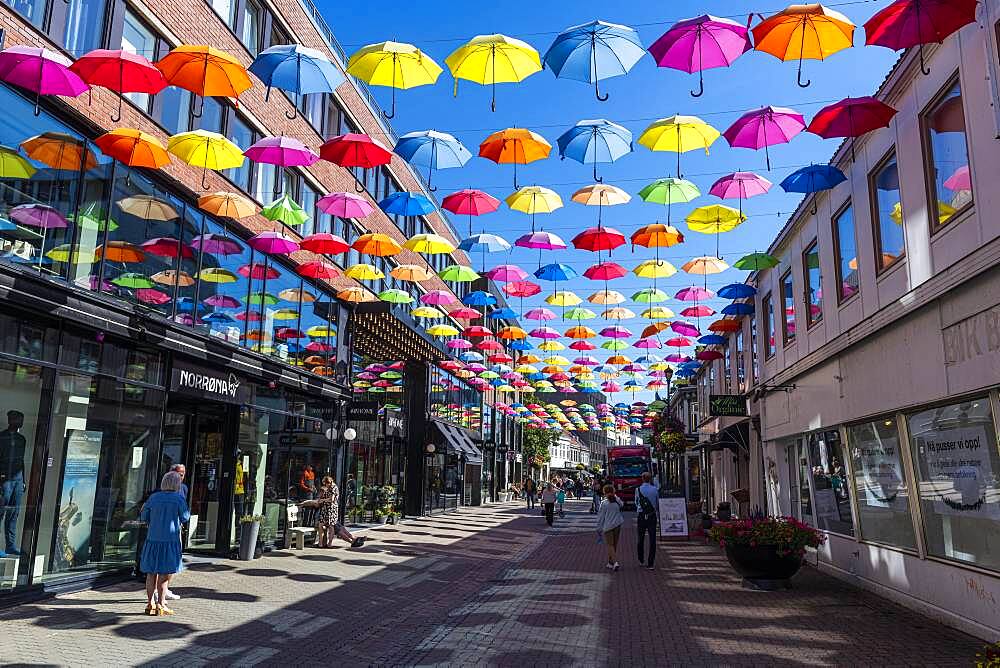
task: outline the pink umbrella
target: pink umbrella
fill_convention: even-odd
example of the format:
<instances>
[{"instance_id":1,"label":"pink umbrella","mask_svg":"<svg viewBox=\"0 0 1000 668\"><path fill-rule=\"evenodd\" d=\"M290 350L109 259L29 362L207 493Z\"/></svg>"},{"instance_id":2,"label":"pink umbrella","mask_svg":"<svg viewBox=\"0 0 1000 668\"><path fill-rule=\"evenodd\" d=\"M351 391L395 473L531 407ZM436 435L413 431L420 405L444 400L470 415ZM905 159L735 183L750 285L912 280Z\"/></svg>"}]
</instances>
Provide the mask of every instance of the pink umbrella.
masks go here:
<instances>
[{"instance_id":1,"label":"pink umbrella","mask_svg":"<svg viewBox=\"0 0 1000 668\"><path fill-rule=\"evenodd\" d=\"M587 355L583 355L574 359L573 362L574 364L578 364L586 366L595 366L599 364L599 361L595 357Z\"/></svg>"},{"instance_id":2,"label":"pink umbrella","mask_svg":"<svg viewBox=\"0 0 1000 668\"><path fill-rule=\"evenodd\" d=\"M513 281L507 283L502 286L502 290L509 296L525 298L536 295L541 292L541 286L530 281Z\"/></svg>"},{"instance_id":3,"label":"pink umbrella","mask_svg":"<svg viewBox=\"0 0 1000 668\"><path fill-rule=\"evenodd\" d=\"M705 305L704 304L688 307L684 309L679 314L684 317L692 317L697 318L710 316L716 313L715 310Z\"/></svg>"},{"instance_id":4,"label":"pink umbrella","mask_svg":"<svg viewBox=\"0 0 1000 668\"><path fill-rule=\"evenodd\" d=\"M190 243L190 247L205 253L221 255L228 255L237 254L242 251L242 247L234 240L224 235L216 234L205 234L194 237Z\"/></svg>"},{"instance_id":5,"label":"pink umbrella","mask_svg":"<svg viewBox=\"0 0 1000 668\"><path fill-rule=\"evenodd\" d=\"M742 213L742 200L767 193L772 186L771 182L763 177L751 172L734 172L719 179L711 186L709 193L722 199L739 199L739 209Z\"/></svg>"},{"instance_id":6,"label":"pink umbrella","mask_svg":"<svg viewBox=\"0 0 1000 668\"><path fill-rule=\"evenodd\" d=\"M691 340L682 336L669 339L666 343L666 345L679 348L684 347L690 346L692 344Z\"/></svg>"},{"instance_id":7,"label":"pink umbrella","mask_svg":"<svg viewBox=\"0 0 1000 668\"><path fill-rule=\"evenodd\" d=\"M149 304L160 305L169 302L171 299L169 295L159 290L151 288L141 288L136 290L136 296L139 301Z\"/></svg>"},{"instance_id":8,"label":"pink umbrella","mask_svg":"<svg viewBox=\"0 0 1000 668\"><path fill-rule=\"evenodd\" d=\"M493 268L486 272L485 276L490 279L496 281L519 281L527 278L528 273L516 265L504 264Z\"/></svg>"},{"instance_id":9,"label":"pink umbrella","mask_svg":"<svg viewBox=\"0 0 1000 668\"><path fill-rule=\"evenodd\" d=\"M707 15L697 17L679 21L649 47L649 51L659 67L668 67L690 73L699 72L699 91L690 91L693 97L700 97L704 91L703 70L729 66L739 57L751 49L747 27L731 20Z\"/></svg>"},{"instance_id":10,"label":"pink umbrella","mask_svg":"<svg viewBox=\"0 0 1000 668\"><path fill-rule=\"evenodd\" d=\"M714 293L706 289L694 286L690 286L680 290L676 293L675 298L681 301L702 301L715 297Z\"/></svg>"},{"instance_id":11,"label":"pink umbrella","mask_svg":"<svg viewBox=\"0 0 1000 668\"><path fill-rule=\"evenodd\" d=\"M720 352L715 350L702 350L695 354L696 359L706 361L712 361L721 359L725 356Z\"/></svg>"},{"instance_id":12,"label":"pink umbrella","mask_svg":"<svg viewBox=\"0 0 1000 668\"><path fill-rule=\"evenodd\" d=\"M70 70L71 61L63 55L44 48L24 46L15 46L0 51L0 80L36 93L34 116L40 115L40 95L59 95L75 97L88 90L89 86L75 73Z\"/></svg>"},{"instance_id":13,"label":"pink umbrella","mask_svg":"<svg viewBox=\"0 0 1000 668\"><path fill-rule=\"evenodd\" d=\"M598 347L596 345L585 340L577 340L570 344L568 348L579 351L585 351L594 350Z\"/></svg>"},{"instance_id":14,"label":"pink umbrella","mask_svg":"<svg viewBox=\"0 0 1000 668\"><path fill-rule=\"evenodd\" d=\"M641 364L635 363L624 365L621 370L624 372L633 373L642 373L646 371L645 367Z\"/></svg>"},{"instance_id":15,"label":"pink umbrella","mask_svg":"<svg viewBox=\"0 0 1000 668\"><path fill-rule=\"evenodd\" d=\"M607 381L604 383L602 383L601 388L606 392L612 393L621 391L621 386L613 381Z\"/></svg>"},{"instance_id":16,"label":"pink umbrella","mask_svg":"<svg viewBox=\"0 0 1000 668\"><path fill-rule=\"evenodd\" d=\"M272 267L268 267L265 263L254 263L239 267L237 271L242 277L258 280L266 279L268 280L280 277L281 273Z\"/></svg>"},{"instance_id":17,"label":"pink umbrella","mask_svg":"<svg viewBox=\"0 0 1000 668\"><path fill-rule=\"evenodd\" d=\"M457 301L455 297L449 292L442 290L431 290L424 294L419 299L424 304L438 306L451 304Z\"/></svg>"},{"instance_id":18,"label":"pink umbrella","mask_svg":"<svg viewBox=\"0 0 1000 668\"><path fill-rule=\"evenodd\" d=\"M566 249L567 245L561 238L554 234L542 231L528 233L518 238L515 242L516 246L530 249L549 250L559 250Z\"/></svg>"},{"instance_id":19,"label":"pink umbrella","mask_svg":"<svg viewBox=\"0 0 1000 668\"><path fill-rule=\"evenodd\" d=\"M622 277L627 274L627 270L620 265L614 262L606 261L608 262L600 262L589 267L584 271L583 275L590 280L600 280L607 281Z\"/></svg>"},{"instance_id":20,"label":"pink umbrella","mask_svg":"<svg viewBox=\"0 0 1000 668\"><path fill-rule=\"evenodd\" d=\"M675 354L670 354L665 357L665 361L672 363L683 363L691 360L692 359L688 356L677 353L673 353Z\"/></svg>"},{"instance_id":21,"label":"pink umbrella","mask_svg":"<svg viewBox=\"0 0 1000 668\"><path fill-rule=\"evenodd\" d=\"M340 192L334 192L326 195L318 200L317 207L325 213L343 218L363 218L374 211L374 207L366 198L352 193Z\"/></svg>"},{"instance_id":22,"label":"pink umbrella","mask_svg":"<svg viewBox=\"0 0 1000 668\"><path fill-rule=\"evenodd\" d=\"M699 336L702 334L697 326L685 321L675 321L670 324L671 330L683 336Z\"/></svg>"},{"instance_id":23,"label":"pink umbrella","mask_svg":"<svg viewBox=\"0 0 1000 668\"><path fill-rule=\"evenodd\" d=\"M210 296L203 300L203 303L209 306L220 308L236 308L240 306L241 302L232 296L220 294L216 294Z\"/></svg>"},{"instance_id":24,"label":"pink umbrella","mask_svg":"<svg viewBox=\"0 0 1000 668\"><path fill-rule=\"evenodd\" d=\"M242 312L235 315L235 319L242 321L257 322L261 321L261 315L258 311L251 310L245 313Z\"/></svg>"},{"instance_id":25,"label":"pink umbrella","mask_svg":"<svg viewBox=\"0 0 1000 668\"><path fill-rule=\"evenodd\" d=\"M250 238L248 242L253 249L259 252L271 255L275 254L286 255L294 252L299 249L299 244L293 240L285 236L279 232L267 231L258 234Z\"/></svg>"},{"instance_id":26,"label":"pink umbrella","mask_svg":"<svg viewBox=\"0 0 1000 668\"><path fill-rule=\"evenodd\" d=\"M9 215L11 220L22 225L39 228L44 230L53 229L62 229L67 228L69 224L66 218L58 211L52 207L40 204L23 204L12 208Z\"/></svg>"},{"instance_id":27,"label":"pink umbrella","mask_svg":"<svg viewBox=\"0 0 1000 668\"><path fill-rule=\"evenodd\" d=\"M475 309L467 307L462 307L457 309L453 310L448 313L449 316L456 319L464 319L469 320L481 317L481 314Z\"/></svg>"},{"instance_id":28,"label":"pink umbrella","mask_svg":"<svg viewBox=\"0 0 1000 668\"><path fill-rule=\"evenodd\" d=\"M200 325L205 324L200 320L195 320L191 315L187 314L178 314L173 317L174 321L180 324L187 326Z\"/></svg>"},{"instance_id":29,"label":"pink umbrella","mask_svg":"<svg viewBox=\"0 0 1000 668\"><path fill-rule=\"evenodd\" d=\"M319 155L313 151L300 141L291 137L279 136L262 138L245 150L244 155L253 161L281 166L309 166L319 160Z\"/></svg>"},{"instance_id":30,"label":"pink umbrella","mask_svg":"<svg viewBox=\"0 0 1000 668\"><path fill-rule=\"evenodd\" d=\"M950 176L943 182L944 187L953 191L970 191L972 188L970 168L967 164L960 167Z\"/></svg>"},{"instance_id":31,"label":"pink umbrella","mask_svg":"<svg viewBox=\"0 0 1000 668\"><path fill-rule=\"evenodd\" d=\"M533 320L544 321L553 320L557 317L555 313L549 309L545 308L535 308L526 312L523 317L526 319Z\"/></svg>"},{"instance_id":32,"label":"pink umbrella","mask_svg":"<svg viewBox=\"0 0 1000 668\"><path fill-rule=\"evenodd\" d=\"M478 343L476 346L479 350L486 351L495 351L503 349L503 345L497 341L492 339L484 340Z\"/></svg>"},{"instance_id":33,"label":"pink umbrella","mask_svg":"<svg viewBox=\"0 0 1000 668\"><path fill-rule=\"evenodd\" d=\"M658 349L662 348L662 345L658 339L652 338L643 338L638 340L633 344L635 348L646 349Z\"/></svg>"},{"instance_id":34,"label":"pink umbrella","mask_svg":"<svg viewBox=\"0 0 1000 668\"><path fill-rule=\"evenodd\" d=\"M772 145L786 143L805 129L805 122L802 115L791 109L769 106L745 113L723 133L731 147L741 147L757 150L764 148L766 157L767 169L771 170L768 147Z\"/></svg>"},{"instance_id":35,"label":"pink umbrella","mask_svg":"<svg viewBox=\"0 0 1000 668\"><path fill-rule=\"evenodd\" d=\"M599 333L602 337L617 339L632 337L632 332L626 328L618 325L603 328Z\"/></svg>"},{"instance_id":36,"label":"pink umbrella","mask_svg":"<svg viewBox=\"0 0 1000 668\"><path fill-rule=\"evenodd\" d=\"M562 335L557 330L547 327L540 327L530 331L528 336L541 339L557 339Z\"/></svg>"}]
</instances>

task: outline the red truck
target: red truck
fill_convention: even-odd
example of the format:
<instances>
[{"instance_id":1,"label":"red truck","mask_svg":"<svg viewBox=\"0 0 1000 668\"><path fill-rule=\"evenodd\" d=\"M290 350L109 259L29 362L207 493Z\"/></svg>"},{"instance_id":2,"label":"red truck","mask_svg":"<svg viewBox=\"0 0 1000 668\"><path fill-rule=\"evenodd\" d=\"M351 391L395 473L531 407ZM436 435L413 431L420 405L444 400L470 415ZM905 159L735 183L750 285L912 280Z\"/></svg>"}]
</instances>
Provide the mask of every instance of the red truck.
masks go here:
<instances>
[{"instance_id":1,"label":"red truck","mask_svg":"<svg viewBox=\"0 0 1000 668\"><path fill-rule=\"evenodd\" d=\"M652 473L652 464L650 448L642 446L633 447L614 447L608 449L608 465L610 481L626 508L634 507L635 491L642 483L642 473L647 472Z\"/></svg>"}]
</instances>

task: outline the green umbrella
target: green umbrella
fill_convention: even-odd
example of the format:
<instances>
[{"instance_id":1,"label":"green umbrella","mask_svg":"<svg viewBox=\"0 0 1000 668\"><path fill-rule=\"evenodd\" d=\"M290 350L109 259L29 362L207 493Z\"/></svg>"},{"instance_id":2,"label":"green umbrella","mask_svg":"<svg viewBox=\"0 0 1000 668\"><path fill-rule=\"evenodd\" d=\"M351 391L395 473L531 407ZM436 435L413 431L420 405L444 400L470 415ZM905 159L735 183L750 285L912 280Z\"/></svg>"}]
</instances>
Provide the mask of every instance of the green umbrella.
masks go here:
<instances>
[{"instance_id":1,"label":"green umbrella","mask_svg":"<svg viewBox=\"0 0 1000 668\"><path fill-rule=\"evenodd\" d=\"M392 380L402 378L402 373L394 370L389 370L379 374L379 378L383 379Z\"/></svg>"},{"instance_id":2,"label":"green umbrella","mask_svg":"<svg viewBox=\"0 0 1000 668\"><path fill-rule=\"evenodd\" d=\"M596 313L589 309L581 307L573 307L565 312L563 316L563 320L581 320L596 318Z\"/></svg>"},{"instance_id":3,"label":"green umbrella","mask_svg":"<svg viewBox=\"0 0 1000 668\"><path fill-rule=\"evenodd\" d=\"M495 379L500 377L498 373L491 371L487 370L479 373L478 376L484 379Z\"/></svg>"},{"instance_id":4,"label":"green umbrella","mask_svg":"<svg viewBox=\"0 0 1000 668\"><path fill-rule=\"evenodd\" d=\"M646 288L637 292L632 295L632 300L638 303L652 303L665 301L669 299L669 296L661 290L654 288Z\"/></svg>"},{"instance_id":5,"label":"green umbrella","mask_svg":"<svg viewBox=\"0 0 1000 668\"><path fill-rule=\"evenodd\" d=\"M142 274L131 272L126 272L111 280L112 283L120 287L135 289L149 288L154 287L154 282Z\"/></svg>"},{"instance_id":6,"label":"green umbrella","mask_svg":"<svg viewBox=\"0 0 1000 668\"><path fill-rule=\"evenodd\" d=\"M453 282L471 282L480 278L480 275L470 267L458 265L450 265L439 272L438 275L442 280Z\"/></svg>"},{"instance_id":7,"label":"green umbrella","mask_svg":"<svg viewBox=\"0 0 1000 668\"><path fill-rule=\"evenodd\" d=\"M267 205L262 209L261 214L266 218L272 221L281 222L290 226L296 226L301 225L309 220L309 216L303 208L288 195L286 194Z\"/></svg>"},{"instance_id":8,"label":"green umbrella","mask_svg":"<svg viewBox=\"0 0 1000 668\"><path fill-rule=\"evenodd\" d=\"M276 296L269 293L256 293L250 295L248 299L246 300L248 304L268 306L276 304L279 300Z\"/></svg>"},{"instance_id":9,"label":"green umbrella","mask_svg":"<svg viewBox=\"0 0 1000 668\"><path fill-rule=\"evenodd\" d=\"M760 252L756 252L745 256L734 262L732 266L737 269L743 270L754 271L776 267L780 263L777 259L770 255Z\"/></svg>"},{"instance_id":10,"label":"green umbrella","mask_svg":"<svg viewBox=\"0 0 1000 668\"><path fill-rule=\"evenodd\" d=\"M670 224L671 217L670 206L674 203L687 203L701 195L696 185L689 181L678 178L671 177L656 180L640 190L639 195L644 202L665 205L667 209L667 224Z\"/></svg>"},{"instance_id":11,"label":"green umbrella","mask_svg":"<svg viewBox=\"0 0 1000 668\"><path fill-rule=\"evenodd\" d=\"M407 304L413 301L413 297L406 291L398 289L388 289L378 293L378 298L383 301L394 304Z\"/></svg>"},{"instance_id":12,"label":"green umbrella","mask_svg":"<svg viewBox=\"0 0 1000 668\"><path fill-rule=\"evenodd\" d=\"M610 340L602 343L601 347L605 349L614 351L623 350L629 347L629 344L624 341L620 340Z\"/></svg>"}]
</instances>

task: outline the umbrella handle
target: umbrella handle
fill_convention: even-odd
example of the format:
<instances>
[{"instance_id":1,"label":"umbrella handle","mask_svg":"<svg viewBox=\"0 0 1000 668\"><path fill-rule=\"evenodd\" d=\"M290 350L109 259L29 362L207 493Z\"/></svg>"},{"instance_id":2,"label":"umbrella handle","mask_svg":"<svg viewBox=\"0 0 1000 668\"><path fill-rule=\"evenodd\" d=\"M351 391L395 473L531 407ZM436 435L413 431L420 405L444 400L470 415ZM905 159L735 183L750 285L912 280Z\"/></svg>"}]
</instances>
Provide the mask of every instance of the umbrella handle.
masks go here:
<instances>
[{"instance_id":1,"label":"umbrella handle","mask_svg":"<svg viewBox=\"0 0 1000 668\"><path fill-rule=\"evenodd\" d=\"M193 108L190 115L194 118L201 118L203 114L204 108L204 98L199 96L200 103L200 107L196 114Z\"/></svg>"},{"instance_id":2,"label":"umbrella handle","mask_svg":"<svg viewBox=\"0 0 1000 668\"><path fill-rule=\"evenodd\" d=\"M210 188L207 183L207 166L203 170L203 174L201 182L202 189L206 191Z\"/></svg>"},{"instance_id":3,"label":"umbrella handle","mask_svg":"<svg viewBox=\"0 0 1000 668\"><path fill-rule=\"evenodd\" d=\"M385 110L382 110L382 115L386 120L390 120L394 118L395 114L395 88L393 85L391 96L391 109L389 113L386 113Z\"/></svg>"},{"instance_id":4,"label":"umbrella handle","mask_svg":"<svg viewBox=\"0 0 1000 668\"><path fill-rule=\"evenodd\" d=\"M603 177L598 176L596 159L593 168L593 174L594 180L598 183L603 183Z\"/></svg>"},{"instance_id":5,"label":"umbrella handle","mask_svg":"<svg viewBox=\"0 0 1000 668\"><path fill-rule=\"evenodd\" d=\"M40 92L36 92L36 98L34 107L33 114L36 117L40 116L41 111L40 106Z\"/></svg>"},{"instance_id":6,"label":"umbrella handle","mask_svg":"<svg viewBox=\"0 0 1000 668\"><path fill-rule=\"evenodd\" d=\"M805 88L811 85L811 80L806 80L803 84L802 76L803 56L806 27L805 21L804 19L801 29L802 33L800 47L800 54L798 66L797 82L800 87Z\"/></svg>"},{"instance_id":7,"label":"umbrella handle","mask_svg":"<svg viewBox=\"0 0 1000 668\"><path fill-rule=\"evenodd\" d=\"M361 183L356 174L355 176L355 192L360 193L365 193L366 191L365 187Z\"/></svg>"},{"instance_id":8,"label":"umbrella handle","mask_svg":"<svg viewBox=\"0 0 1000 668\"><path fill-rule=\"evenodd\" d=\"M930 74L930 70L925 64L924 53L923 48L923 44L919 44L919 51L920 67L922 74L926 76Z\"/></svg>"},{"instance_id":9,"label":"umbrella handle","mask_svg":"<svg viewBox=\"0 0 1000 668\"><path fill-rule=\"evenodd\" d=\"M123 96L120 92L118 95L119 101L116 115L110 119L112 123L117 123L121 121L122 113Z\"/></svg>"},{"instance_id":10,"label":"umbrella handle","mask_svg":"<svg viewBox=\"0 0 1000 668\"><path fill-rule=\"evenodd\" d=\"M703 73L704 72L700 71L699 82L699 89L696 91L690 91L690 95L695 98L701 97L704 93L704 84Z\"/></svg>"},{"instance_id":11,"label":"umbrella handle","mask_svg":"<svg viewBox=\"0 0 1000 668\"><path fill-rule=\"evenodd\" d=\"M813 207L811 213L811 215L816 215L818 212L818 198L814 197L813 203Z\"/></svg>"},{"instance_id":12,"label":"umbrella handle","mask_svg":"<svg viewBox=\"0 0 1000 668\"><path fill-rule=\"evenodd\" d=\"M295 101L293 104L293 112L290 116L287 110L285 110L284 114L287 119L291 120L295 119L298 115L298 106L297 106L299 98L299 94L297 92L295 96Z\"/></svg>"},{"instance_id":13,"label":"umbrella handle","mask_svg":"<svg viewBox=\"0 0 1000 668\"><path fill-rule=\"evenodd\" d=\"M609 94L606 93L602 96L599 90L599 80L595 77L594 89L595 93L596 99L603 102L609 100Z\"/></svg>"}]
</instances>

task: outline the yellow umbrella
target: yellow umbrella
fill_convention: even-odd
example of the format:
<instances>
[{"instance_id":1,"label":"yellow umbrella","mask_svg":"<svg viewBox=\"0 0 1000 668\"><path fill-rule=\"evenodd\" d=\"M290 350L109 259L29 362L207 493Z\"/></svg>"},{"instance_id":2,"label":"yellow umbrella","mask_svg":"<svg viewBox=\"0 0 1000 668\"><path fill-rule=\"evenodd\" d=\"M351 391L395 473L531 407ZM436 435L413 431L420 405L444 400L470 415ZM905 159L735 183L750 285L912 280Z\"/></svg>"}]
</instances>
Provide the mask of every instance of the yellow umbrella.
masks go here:
<instances>
[{"instance_id":1,"label":"yellow umbrella","mask_svg":"<svg viewBox=\"0 0 1000 668\"><path fill-rule=\"evenodd\" d=\"M224 192L218 192L198 197L198 205L200 209L212 214L235 219L247 218L257 213L257 208L255 204L245 197L236 193Z\"/></svg>"},{"instance_id":2,"label":"yellow umbrella","mask_svg":"<svg viewBox=\"0 0 1000 668\"><path fill-rule=\"evenodd\" d=\"M355 280L377 280L385 278L385 274L371 264L355 264L345 270L344 275Z\"/></svg>"},{"instance_id":3,"label":"yellow umbrella","mask_svg":"<svg viewBox=\"0 0 1000 668\"><path fill-rule=\"evenodd\" d=\"M365 302L375 300L374 296L368 293L364 288L358 287L352 287L339 291L337 294L338 299L352 303Z\"/></svg>"},{"instance_id":4,"label":"yellow umbrella","mask_svg":"<svg viewBox=\"0 0 1000 668\"><path fill-rule=\"evenodd\" d=\"M710 256L701 256L692 259L683 265L682 268L686 273L704 275L720 273L730 267L721 258Z\"/></svg>"},{"instance_id":5,"label":"yellow umbrella","mask_svg":"<svg viewBox=\"0 0 1000 668\"><path fill-rule=\"evenodd\" d=\"M31 177L37 170L22 156L18 153L16 149L4 146L0 146L0 179L26 179Z\"/></svg>"},{"instance_id":6,"label":"yellow umbrella","mask_svg":"<svg viewBox=\"0 0 1000 668\"><path fill-rule=\"evenodd\" d=\"M202 189L209 188L206 181L208 169L219 170L242 167L245 158L240 148L220 134L203 130L197 130L189 132L181 133L172 136L168 141L167 150L188 164L203 168Z\"/></svg>"},{"instance_id":7,"label":"yellow umbrella","mask_svg":"<svg viewBox=\"0 0 1000 668\"><path fill-rule=\"evenodd\" d=\"M646 260L633 269L633 273L640 278L652 278L652 279L668 277L674 275L677 271L675 267L670 263L664 260Z\"/></svg>"},{"instance_id":8,"label":"yellow umbrella","mask_svg":"<svg viewBox=\"0 0 1000 668\"><path fill-rule=\"evenodd\" d=\"M393 118L395 113L395 89L403 90L424 85L434 84L443 70L435 61L412 44L387 41L362 47L350 57L347 72L371 85L391 86L392 104L390 112L384 115L388 119Z\"/></svg>"},{"instance_id":9,"label":"yellow umbrella","mask_svg":"<svg viewBox=\"0 0 1000 668\"><path fill-rule=\"evenodd\" d=\"M491 85L492 89L491 110L496 111L496 83L518 82L542 69L539 53L526 42L500 34L478 35L451 53L445 61L455 79L454 93L457 97L458 79L465 79L483 85Z\"/></svg>"},{"instance_id":10,"label":"yellow umbrella","mask_svg":"<svg viewBox=\"0 0 1000 668\"><path fill-rule=\"evenodd\" d=\"M215 267L203 269L195 275L196 277L203 282L220 284L237 282L238 278L234 273L226 269Z\"/></svg>"},{"instance_id":11,"label":"yellow umbrella","mask_svg":"<svg viewBox=\"0 0 1000 668\"><path fill-rule=\"evenodd\" d=\"M689 214L686 219L689 229L696 232L708 234L716 234L717 247L715 256L719 256L719 242L718 235L722 232L727 232L733 230L747 219L746 215L734 208L719 204L715 204L697 208Z\"/></svg>"},{"instance_id":12,"label":"yellow umbrella","mask_svg":"<svg viewBox=\"0 0 1000 668\"><path fill-rule=\"evenodd\" d=\"M617 291L605 289L594 293L587 300L592 303L605 305L608 304L619 304L625 301L625 298L623 294Z\"/></svg>"},{"instance_id":13,"label":"yellow umbrella","mask_svg":"<svg viewBox=\"0 0 1000 668\"><path fill-rule=\"evenodd\" d=\"M635 317L635 313L628 308L620 307L613 307L605 310L602 314L603 318L611 320L623 320L633 318Z\"/></svg>"},{"instance_id":14,"label":"yellow umbrella","mask_svg":"<svg viewBox=\"0 0 1000 668\"><path fill-rule=\"evenodd\" d=\"M957 210L957 209L946 202L938 201L938 206L939 224L946 223ZM901 202L896 202L889 214L891 220L898 225L902 225L903 217Z\"/></svg>"},{"instance_id":15,"label":"yellow umbrella","mask_svg":"<svg viewBox=\"0 0 1000 668\"><path fill-rule=\"evenodd\" d=\"M404 245L406 248L415 252L426 254L441 254L450 253L455 250L455 246L449 241L441 235L430 233L422 233L414 236L406 241Z\"/></svg>"},{"instance_id":16,"label":"yellow umbrella","mask_svg":"<svg viewBox=\"0 0 1000 668\"><path fill-rule=\"evenodd\" d=\"M711 144L720 137L720 132L699 118L694 116L675 115L670 117L658 120L646 128L639 138L639 143L653 151L672 151L677 153L677 177L680 178L680 154L686 152L703 148L707 156Z\"/></svg>"},{"instance_id":17,"label":"yellow umbrella","mask_svg":"<svg viewBox=\"0 0 1000 668\"><path fill-rule=\"evenodd\" d=\"M428 280L436 275L424 266L413 264L403 264L395 267L390 271L390 275L398 280L412 282L418 282ZM419 308L413 311L414 316ZM428 316L431 317L441 317L439 316Z\"/></svg>"},{"instance_id":18,"label":"yellow umbrella","mask_svg":"<svg viewBox=\"0 0 1000 668\"><path fill-rule=\"evenodd\" d=\"M551 305L564 307L569 306L574 306L582 302L581 298L571 291L557 291L545 298L545 302Z\"/></svg>"},{"instance_id":19,"label":"yellow umbrella","mask_svg":"<svg viewBox=\"0 0 1000 668\"><path fill-rule=\"evenodd\" d=\"M426 332L432 336L446 337L447 336L456 336L460 331L454 326L446 324L436 324L426 329Z\"/></svg>"},{"instance_id":20,"label":"yellow umbrella","mask_svg":"<svg viewBox=\"0 0 1000 668\"><path fill-rule=\"evenodd\" d=\"M566 366L570 364L569 360L563 356L559 355L554 355L546 358L542 361L546 364L551 365Z\"/></svg>"},{"instance_id":21,"label":"yellow umbrella","mask_svg":"<svg viewBox=\"0 0 1000 668\"><path fill-rule=\"evenodd\" d=\"M524 186L508 196L505 200L509 207L513 210L533 215L537 213L550 213L564 205L558 194L550 189L539 186Z\"/></svg>"},{"instance_id":22,"label":"yellow umbrella","mask_svg":"<svg viewBox=\"0 0 1000 668\"><path fill-rule=\"evenodd\" d=\"M641 317L652 320L665 319L673 318L675 314L668 308L660 306L656 306L645 309L641 314Z\"/></svg>"},{"instance_id":23,"label":"yellow umbrella","mask_svg":"<svg viewBox=\"0 0 1000 668\"><path fill-rule=\"evenodd\" d=\"M94 251L89 249L87 250L85 255L81 255L81 248L72 244L62 244L50 249L44 256L55 262L66 263L79 263L82 257L87 257L88 262Z\"/></svg>"},{"instance_id":24,"label":"yellow umbrella","mask_svg":"<svg viewBox=\"0 0 1000 668\"><path fill-rule=\"evenodd\" d=\"M431 306L421 306L414 308L411 312L411 316L419 318L427 318L432 319L443 318L446 314L440 310Z\"/></svg>"},{"instance_id":25,"label":"yellow umbrella","mask_svg":"<svg viewBox=\"0 0 1000 668\"><path fill-rule=\"evenodd\" d=\"M550 352L564 350L566 346L555 340L548 340L536 347L540 350L544 352Z\"/></svg>"},{"instance_id":26,"label":"yellow umbrella","mask_svg":"<svg viewBox=\"0 0 1000 668\"><path fill-rule=\"evenodd\" d=\"M516 366L514 370L515 372L523 374L531 374L538 373L538 368L529 364L521 364Z\"/></svg>"},{"instance_id":27,"label":"yellow umbrella","mask_svg":"<svg viewBox=\"0 0 1000 668\"><path fill-rule=\"evenodd\" d=\"M298 319L298 313L297 309L287 308L278 309L270 313L271 317L275 320L283 321L294 320Z\"/></svg>"},{"instance_id":28,"label":"yellow umbrella","mask_svg":"<svg viewBox=\"0 0 1000 668\"><path fill-rule=\"evenodd\" d=\"M329 336L335 336L336 332L335 330L326 325L317 325L307 329L305 333L308 337L315 338L321 338Z\"/></svg>"},{"instance_id":29,"label":"yellow umbrella","mask_svg":"<svg viewBox=\"0 0 1000 668\"><path fill-rule=\"evenodd\" d=\"M818 4L799 4L790 6L778 13L765 19L752 30L755 49L772 55L783 61L798 60L798 85L806 88L811 82L801 80L803 59L823 60L827 57L844 49L852 47L855 26L845 15Z\"/></svg>"}]
</instances>

